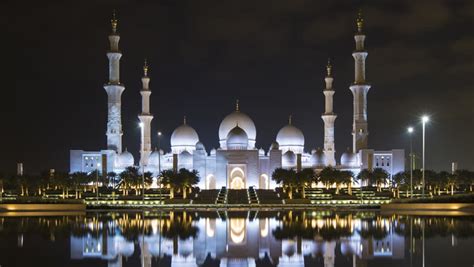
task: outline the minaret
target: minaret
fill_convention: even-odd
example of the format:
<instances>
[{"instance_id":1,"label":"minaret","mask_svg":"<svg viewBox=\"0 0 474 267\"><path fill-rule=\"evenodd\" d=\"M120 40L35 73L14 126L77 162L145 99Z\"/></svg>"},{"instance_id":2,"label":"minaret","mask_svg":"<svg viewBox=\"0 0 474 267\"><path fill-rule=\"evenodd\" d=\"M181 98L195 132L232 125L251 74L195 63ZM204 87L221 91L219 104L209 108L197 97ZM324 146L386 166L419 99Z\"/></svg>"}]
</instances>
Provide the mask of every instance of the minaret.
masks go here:
<instances>
[{"instance_id":1,"label":"minaret","mask_svg":"<svg viewBox=\"0 0 474 267\"><path fill-rule=\"evenodd\" d=\"M357 27L357 31L354 37L356 46L356 50L352 53L355 63L355 79L353 83L350 87L354 97L353 108L353 129L352 133L353 137L353 152L356 153L361 149L366 149L368 146L368 134L367 111L367 94L371 86L366 82L365 73L365 61L368 54L364 47L365 35L363 32L363 26L364 22L360 11L356 21Z\"/></svg>"},{"instance_id":2,"label":"minaret","mask_svg":"<svg viewBox=\"0 0 474 267\"><path fill-rule=\"evenodd\" d=\"M327 70L327 75L325 78L326 87L323 92L325 96L325 111L321 116L324 123L324 144L325 166L336 166L335 155L335 147L334 126L335 120L337 116L333 111L333 96L335 92L333 88L332 66L329 60L326 68Z\"/></svg>"},{"instance_id":3,"label":"minaret","mask_svg":"<svg viewBox=\"0 0 474 267\"><path fill-rule=\"evenodd\" d=\"M141 165L148 165L148 159L151 152L151 122L154 116L150 112L150 98L151 92L149 86L150 79L148 76L148 66L146 60L143 67L144 76L142 78L142 85L143 83L142 90L139 92L142 96L142 112L138 117L140 121L141 129L141 139L140 162Z\"/></svg>"},{"instance_id":4,"label":"minaret","mask_svg":"<svg viewBox=\"0 0 474 267\"><path fill-rule=\"evenodd\" d=\"M114 150L121 154L122 150L122 134L123 136L121 118L121 95L125 88L123 84L120 83L120 59L122 55L118 48L120 37L117 31L117 26L118 22L115 15L115 10L111 21L112 31L108 37L110 44L110 50L106 53L109 60L109 82L103 86L108 95L108 110L107 133L106 131L107 139L107 149Z\"/></svg>"}]
</instances>

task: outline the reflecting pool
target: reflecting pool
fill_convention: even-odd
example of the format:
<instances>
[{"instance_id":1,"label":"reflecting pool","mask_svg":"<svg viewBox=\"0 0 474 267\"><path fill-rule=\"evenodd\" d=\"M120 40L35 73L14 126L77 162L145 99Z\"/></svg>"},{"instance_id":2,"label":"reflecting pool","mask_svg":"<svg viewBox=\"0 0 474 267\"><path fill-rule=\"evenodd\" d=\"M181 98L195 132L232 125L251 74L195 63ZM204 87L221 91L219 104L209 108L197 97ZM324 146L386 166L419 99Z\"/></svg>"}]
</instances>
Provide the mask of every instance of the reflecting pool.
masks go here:
<instances>
[{"instance_id":1,"label":"reflecting pool","mask_svg":"<svg viewBox=\"0 0 474 267\"><path fill-rule=\"evenodd\" d=\"M474 216L416 216L383 214L373 211L350 211L346 212L324 211L206 211L202 212L188 211L161 212L157 211L136 212L102 212L63 216L0 216L0 266L157 266L190 267L194 266L235 267L267 267L276 266L287 267L310 266L338 267L373 266L474 266Z\"/></svg>"}]
</instances>

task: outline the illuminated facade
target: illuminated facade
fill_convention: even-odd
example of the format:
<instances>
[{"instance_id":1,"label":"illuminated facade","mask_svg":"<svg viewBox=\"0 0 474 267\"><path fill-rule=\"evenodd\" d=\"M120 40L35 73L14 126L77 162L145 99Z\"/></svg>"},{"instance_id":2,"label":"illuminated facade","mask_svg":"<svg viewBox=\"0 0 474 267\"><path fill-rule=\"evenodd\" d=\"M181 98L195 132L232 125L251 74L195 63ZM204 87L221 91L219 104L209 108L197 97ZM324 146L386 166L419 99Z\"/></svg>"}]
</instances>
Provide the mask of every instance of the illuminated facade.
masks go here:
<instances>
[{"instance_id":1,"label":"illuminated facade","mask_svg":"<svg viewBox=\"0 0 474 267\"><path fill-rule=\"evenodd\" d=\"M367 96L370 86L366 81L365 61L368 54L364 47L363 21L360 15L357 21L357 30L355 37L356 48L353 54L355 65L355 79L350 88L353 95L353 148L343 153L338 163L336 159L335 129L334 124L337 117L333 109L333 98L335 91L333 84L332 67L328 62L325 80L326 87L322 90L325 97L325 108L321 117L324 123L324 149L314 149L310 152L305 151L305 136L292 122L291 117L286 125L277 134L274 142L268 150L257 147L257 129L252 119L240 109L238 101L234 110L222 120L218 130L219 148L207 150L199 140L199 135L187 122L185 117L182 125L176 128L171 136L171 152L151 151L151 123L153 116L150 112L150 99L151 91L149 86L148 65L144 66L144 74L142 80L143 88L140 92L142 96L142 111L139 116L141 132L140 158L137 162L131 152L122 150L121 95L125 87L119 81L119 70L121 53L118 48L117 19L112 19L112 33L109 37L111 50L107 53L109 60L109 81L105 86L108 96L107 150L95 151L70 150L70 172L88 172L96 170L119 173L129 166L140 166L140 170L150 171L156 176L163 170L177 168L196 169L201 177L199 187L203 189L217 189L224 186L231 189L243 189L252 186L261 189L272 189L277 186L270 177L276 168L312 168L318 171L328 166L351 171L356 175L362 169L382 168L392 175L404 170L405 155L402 149L379 151L368 148Z\"/></svg>"}]
</instances>

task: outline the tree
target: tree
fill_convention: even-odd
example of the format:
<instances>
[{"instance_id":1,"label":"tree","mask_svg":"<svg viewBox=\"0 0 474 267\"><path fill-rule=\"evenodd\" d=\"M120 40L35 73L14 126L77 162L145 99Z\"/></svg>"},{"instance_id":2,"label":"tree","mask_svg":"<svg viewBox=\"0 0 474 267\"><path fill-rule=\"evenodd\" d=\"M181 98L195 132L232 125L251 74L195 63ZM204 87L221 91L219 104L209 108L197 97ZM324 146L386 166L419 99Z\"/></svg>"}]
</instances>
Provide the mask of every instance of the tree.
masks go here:
<instances>
[{"instance_id":1,"label":"tree","mask_svg":"<svg viewBox=\"0 0 474 267\"><path fill-rule=\"evenodd\" d=\"M349 171L337 171L336 174L337 174L339 183L347 186L349 195L352 195L352 180L354 176L353 172Z\"/></svg>"},{"instance_id":2,"label":"tree","mask_svg":"<svg viewBox=\"0 0 474 267\"><path fill-rule=\"evenodd\" d=\"M179 186L177 185L179 182L178 180L179 178L176 172L172 170L164 170L160 173L160 177L162 177L161 182L162 180L162 184L170 188L170 198L173 199L174 197L174 189Z\"/></svg>"},{"instance_id":3,"label":"tree","mask_svg":"<svg viewBox=\"0 0 474 267\"><path fill-rule=\"evenodd\" d=\"M200 178L198 173L195 169L190 171L182 167L178 172L171 170L165 170L161 172L160 176L164 178L162 180L164 184L170 185L170 192L171 198L174 198L174 191L177 189L181 190L183 194L183 199L186 199L187 195L187 191L199 182Z\"/></svg>"},{"instance_id":4,"label":"tree","mask_svg":"<svg viewBox=\"0 0 474 267\"><path fill-rule=\"evenodd\" d=\"M77 199L81 198L81 192L90 181L89 178L88 174L84 172L75 172L70 174L71 184L72 187L74 187L75 193L75 198Z\"/></svg>"},{"instance_id":5,"label":"tree","mask_svg":"<svg viewBox=\"0 0 474 267\"><path fill-rule=\"evenodd\" d=\"M387 183L389 176L388 172L381 168L375 168L373 171L373 177L374 181L377 186L378 193L379 192L381 192L381 188L383 184Z\"/></svg>"},{"instance_id":6,"label":"tree","mask_svg":"<svg viewBox=\"0 0 474 267\"><path fill-rule=\"evenodd\" d=\"M308 184L312 181L315 175L314 170L310 168L305 168L300 171L295 173L296 183L297 187L301 189L301 194L302 198L305 198L305 189Z\"/></svg>"},{"instance_id":7,"label":"tree","mask_svg":"<svg viewBox=\"0 0 474 267\"><path fill-rule=\"evenodd\" d=\"M373 173L371 170L367 169L364 169L360 171L357 176L357 180L359 180L360 186L362 191L362 187L364 183L368 186L372 184L374 179L373 177Z\"/></svg>"},{"instance_id":8,"label":"tree","mask_svg":"<svg viewBox=\"0 0 474 267\"><path fill-rule=\"evenodd\" d=\"M282 184L282 186L284 190L288 195L289 199L293 199L293 189L296 185L296 171L292 169L290 169L276 168L272 174L272 180L273 180L279 184Z\"/></svg>"},{"instance_id":9,"label":"tree","mask_svg":"<svg viewBox=\"0 0 474 267\"><path fill-rule=\"evenodd\" d=\"M131 167L127 167L124 171L120 173L121 183L120 187L121 185L123 192L123 196L128 195L128 191L133 183L133 182L137 180L137 178L139 175L138 170L136 167L130 166Z\"/></svg>"},{"instance_id":10,"label":"tree","mask_svg":"<svg viewBox=\"0 0 474 267\"><path fill-rule=\"evenodd\" d=\"M473 191L474 183L474 172L468 170L462 169L464 170L458 170L453 174L455 175L457 179L459 184L466 188L466 190L470 191L471 192Z\"/></svg>"},{"instance_id":11,"label":"tree","mask_svg":"<svg viewBox=\"0 0 474 267\"><path fill-rule=\"evenodd\" d=\"M400 172L399 172L393 176L393 186L395 187L396 193L396 197L399 198L400 198L400 190L402 187L406 188L406 197L408 197L408 194L410 190L407 187L407 180L409 179L408 174L406 171L402 171Z\"/></svg>"},{"instance_id":12,"label":"tree","mask_svg":"<svg viewBox=\"0 0 474 267\"><path fill-rule=\"evenodd\" d=\"M319 174L319 181L325 185L326 189L329 189L330 186L336 182L337 178L337 170L331 167L324 167Z\"/></svg>"}]
</instances>

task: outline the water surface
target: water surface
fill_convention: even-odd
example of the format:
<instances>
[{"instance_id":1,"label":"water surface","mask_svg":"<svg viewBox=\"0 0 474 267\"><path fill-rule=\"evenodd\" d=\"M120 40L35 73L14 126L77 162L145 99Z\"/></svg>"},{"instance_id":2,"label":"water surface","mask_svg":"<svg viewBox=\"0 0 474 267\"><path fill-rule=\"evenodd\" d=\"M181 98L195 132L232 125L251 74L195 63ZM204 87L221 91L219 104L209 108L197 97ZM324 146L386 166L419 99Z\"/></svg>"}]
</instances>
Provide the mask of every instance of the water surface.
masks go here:
<instances>
[{"instance_id":1,"label":"water surface","mask_svg":"<svg viewBox=\"0 0 474 267\"><path fill-rule=\"evenodd\" d=\"M308 212L264 211L238 212L211 211L203 212L104 212L73 216L0 217L0 267L17 266L162 266L185 267L200 266L265 267L278 266L287 267L310 266L320 267L389 266L474 266L474 216L429 216L425 217L394 215L384 215L372 211L355 212L313 211Z\"/></svg>"}]
</instances>

